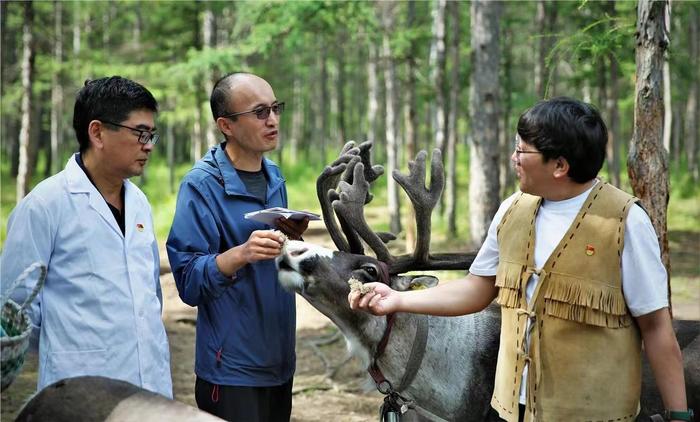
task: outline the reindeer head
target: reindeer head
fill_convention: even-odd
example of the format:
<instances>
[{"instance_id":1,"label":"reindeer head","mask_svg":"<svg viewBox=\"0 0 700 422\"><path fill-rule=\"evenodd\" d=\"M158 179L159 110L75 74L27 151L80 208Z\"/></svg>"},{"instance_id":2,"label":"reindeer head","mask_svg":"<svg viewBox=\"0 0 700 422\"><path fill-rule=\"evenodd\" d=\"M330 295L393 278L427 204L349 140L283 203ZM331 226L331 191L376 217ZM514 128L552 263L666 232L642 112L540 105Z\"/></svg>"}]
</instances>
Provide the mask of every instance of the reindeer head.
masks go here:
<instances>
[{"instance_id":1,"label":"reindeer head","mask_svg":"<svg viewBox=\"0 0 700 422\"><path fill-rule=\"evenodd\" d=\"M362 282L383 282L398 290L434 286L438 280L431 276L401 275L409 271L432 270L466 270L474 257L474 253L454 254L430 254L431 214L442 192L444 179L440 150L436 148L432 158L430 187L425 187L426 161L426 151L419 152L415 161L409 163L409 175L403 175L395 170L393 177L408 195L414 207L416 219L417 243L414 251L411 255L393 256L385 245L396 237L392 234L373 231L366 222L363 209L373 198L369 191L369 185L384 173L382 166L370 164L370 141L357 146L352 142L348 142L334 162L325 168L317 180L317 193L321 206L324 222L338 250L334 251L304 242L289 241L278 261L280 283L287 288L300 294L319 310L339 325L339 312L352 319L347 300L349 290L348 279L353 278ZM375 253L376 258L365 254L362 241Z\"/></svg>"}]
</instances>

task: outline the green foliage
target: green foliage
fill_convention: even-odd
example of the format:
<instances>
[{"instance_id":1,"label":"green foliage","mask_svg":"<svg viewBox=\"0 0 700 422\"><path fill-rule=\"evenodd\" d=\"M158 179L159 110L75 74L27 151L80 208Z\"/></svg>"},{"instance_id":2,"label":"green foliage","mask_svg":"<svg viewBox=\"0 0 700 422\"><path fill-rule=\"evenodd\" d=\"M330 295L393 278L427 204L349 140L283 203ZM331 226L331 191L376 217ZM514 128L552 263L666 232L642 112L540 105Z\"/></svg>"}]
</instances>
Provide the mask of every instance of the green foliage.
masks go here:
<instances>
[{"instance_id":1,"label":"green foliage","mask_svg":"<svg viewBox=\"0 0 700 422\"><path fill-rule=\"evenodd\" d=\"M685 163L680 163L676 168L672 170L670 180L670 193L669 204L667 214L667 225L669 230L687 231L700 232L700 186L685 169Z\"/></svg>"},{"instance_id":2,"label":"green foliage","mask_svg":"<svg viewBox=\"0 0 700 422\"><path fill-rule=\"evenodd\" d=\"M623 12L618 10L619 16L610 16L607 10L600 10L604 3L583 2L573 14L573 18L582 28L572 33L567 28L557 35L557 41L545 61L552 71L556 68L556 63L563 61L571 63L578 68L572 75L572 81L578 84L586 80L595 80L598 69L597 65L606 60L611 55L615 61L622 62L627 60L626 54L633 49L635 22L635 16L627 10ZM629 3L621 2L616 4L619 8L628 9Z\"/></svg>"},{"instance_id":3,"label":"green foliage","mask_svg":"<svg viewBox=\"0 0 700 422\"><path fill-rule=\"evenodd\" d=\"M85 79L117 74L139 81L152 91L161 105L157 124L163 134L171 133L154 152L143 189L152 201L159 238L168 232L175 201L171 192L166 152L168 145L174 148L175 185L192 164L191 148L196 122L205 130L213 126L208 109L207 83L233 70L248 70L265 76L289 107L281 124L283 150L270 155L281 163L290 189L290 207L318 210L313 181L323 165L327 164L346 139L364 140L368 131L368 102L367 64L369 46L380 47L383 35L376 2L316 0L283 2L273 1L144 1L118 0L107 2L62 2L63 61L53 58L55 2L35 2L36 75L32 87L34 96L33 135L38 152L31 187L43 179L48 155L52 78L58 74L65 94L62 118L64 137L59 159L61 164L76 147L71 128L73 97ZM534 26L537 2L506 2L501 20L501 44L511 49L508 65L500 70L504 86L501 94L510 114L504 130L513 131L516 117L540 98L533 92L533 71L536 49L542 37L554 37L554 46L547 57L550 93L584 98L600 107L602 75L613 59L619 66L619 96L621 139L630 140L633 126L635 60L634 56L635 2L615 2L615 14L611 13L608 2L546 2L556 12L551 31ZM416 93L419 148L432 148L435 90L430 81L433 2L395 2L395 24L388 33L397 79L398 132L400 140L405 139L405 85L409 58L417 65ZM14 204L14 179L9 175L19 133L21 90L20 69L24 2L3 3L1 130L2 144L0 217L6 218ZM458 237L455 248L468 237L468 155L464 144L469 132L469 80L472 59L469 3L459 2L460 47L459 83L445 88L458 91ZM698 10L698 2L674 2L669 51L674 107L684 111L691 83L697 80L697 67L690 65L688 26L692 10ZM685 171L684 159L672 164L669 227L697 230L698 186ZM385 157L384 133L386 111L384 58L380 58L377 70L378 100L375 157ZM296 112L300 116L299 155L293 160L289 147ZM386 174L373 189L375 207L386 210ZM215 18L212 46L204 46L204 16L210 10ZM434 215L435 236L442 237L446 227L443 215ZM387 212L378 212L378 224L388 229ZM345 119L345 139L339 139L340 116ZM400 166L405 168L408 157L400 150ZM452 39L452 20L448 19L447 40ZM623 187L629 187L623 159ZM408 22L409 5L416 12L412 22ZM321 64L326 67L326 80L321 75ZM410 204L403 198L404 215ZM328 97L321 110L323 93ZM345 80L340 87L341 69Z\"/></svg>"}]
</instances>

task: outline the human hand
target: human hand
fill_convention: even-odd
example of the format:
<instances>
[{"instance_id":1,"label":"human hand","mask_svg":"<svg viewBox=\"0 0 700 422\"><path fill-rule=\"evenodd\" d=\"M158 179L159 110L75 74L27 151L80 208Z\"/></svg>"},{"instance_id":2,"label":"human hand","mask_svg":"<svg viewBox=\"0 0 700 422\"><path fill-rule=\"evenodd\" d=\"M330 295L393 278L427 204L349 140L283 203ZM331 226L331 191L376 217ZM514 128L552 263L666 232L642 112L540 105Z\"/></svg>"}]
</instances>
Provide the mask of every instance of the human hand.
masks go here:
<instances>
[{"instance_id":1,"label":"human hand","mask_svg":"<svg viewBox=\"0 0 700 422\"><path fill-rule=\"evenodd\" d=\"M384 283L366 283L363 285L371 289L368 293L363 294L358 290L352 290L348 295L348 299L351 309L356 310L363 310L377 316L385 315L396 312L398 310L400 298L400 293L392 289Z\"/></svg>"},{"instance_id":2,"label":"human hand","mask_svg":"<svg viewBox=\"0 0 700 422\"><path fill-rule=\"evenodd\" d=\"M292 240L300 240L301 236L308 227L309 220L306 216L305 218L299 220L295 220L284 218L278 218L276 221L276 228L280 230Z\"/></svg>"},{"instance_id":3,"label":"human hand","mask_svg":"<svg viewBox=\"0 0 700 422\"><path fill-rule=\"evenodd\" d=\"M247 263L253 263L261 260L272 259L280 255L285 241L286 240L282 234L273 230L258 230L251 233L249 239L242 245L242 256Z\"/></svg>"}]
</instances>

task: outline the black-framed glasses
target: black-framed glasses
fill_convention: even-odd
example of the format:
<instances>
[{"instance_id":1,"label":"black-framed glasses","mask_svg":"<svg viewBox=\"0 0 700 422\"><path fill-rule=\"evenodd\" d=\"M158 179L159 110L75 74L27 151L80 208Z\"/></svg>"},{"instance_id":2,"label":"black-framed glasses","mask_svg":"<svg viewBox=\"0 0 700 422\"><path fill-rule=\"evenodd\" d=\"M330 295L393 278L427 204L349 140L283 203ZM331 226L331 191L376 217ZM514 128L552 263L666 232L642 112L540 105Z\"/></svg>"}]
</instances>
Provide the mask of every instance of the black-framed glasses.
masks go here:
<instances>
[{"instance_id":1,"label":"black-framed glasses","mask_svg":"<svg viewBox=\"0 0 700 422\"><path fill-rule=\"evenodd\" d=\"M519 149L519 144L521 140L519 136L517 134L514 140L515 144L514 145L514 151L516 156L519 160L521 154L539 154L543 153L540 151L531 151Z\"/></svg>"},{"instance_id":2,"label":"black-framed glasses","mask_svg":"<svg viewBox=\"0 0 700 422\"><path fill-rule=\"evenodd\" d=\"M220 116L226 118L235 117L241 115L254 113L259 120L264 120L268 118L271 112L273 112L278 116L282 114L285 108L285 102L279 102L269 106L259 106L254 109L246 111L231 113Z\"/></svg>"},{"instance_id":3,"label":"black-framed glasses","mask_svg":"<svg viewBox=\"0 0 700 422\"><path fill-rule=\"evenodd\" d=\"M138 136L138 142L144 145L150 143L154 145L159 141L160 135L157 133L148 130L140 129L128 126L123 125L108 121L102 120L102 123L105 123L114 126L128 129L139 133Z\"/></svg>"}]
</instances>

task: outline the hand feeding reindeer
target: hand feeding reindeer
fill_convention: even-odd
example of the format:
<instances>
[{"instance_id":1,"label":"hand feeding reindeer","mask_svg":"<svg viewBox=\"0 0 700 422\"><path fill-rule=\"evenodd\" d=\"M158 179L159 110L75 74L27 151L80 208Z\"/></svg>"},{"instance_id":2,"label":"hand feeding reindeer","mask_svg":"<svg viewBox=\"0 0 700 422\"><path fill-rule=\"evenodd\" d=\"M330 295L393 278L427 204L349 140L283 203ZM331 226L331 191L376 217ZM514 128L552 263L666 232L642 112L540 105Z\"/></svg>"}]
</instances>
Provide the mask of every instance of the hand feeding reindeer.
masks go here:
<instances>
[{"instance_id":1,"label":"hand feeding reindeer","mask_svg":"<svg viewBox=\"0 0 700 422\"><path fill-rule=\"evenodd\" d=\"M433 420L483 421L500 420L490 408L499 339L500 311L492 306L481 313L459 317L437 317L404 313L382 317L351 311L346 298L351 288L363 288L357 283L382 282L397 290L404 290L417 286L433 286L438 282L434 277L400 275L407 271L440 269L467 270L475 254L430 254L430 216L444 185L443 169L439 149L432 154L430 188L425 187L426 152L421 152L409 166L409 176L394 172L393 176L407 193L415 209L417 228L417 244L413 254L397 257L390 254L385 244L395 237L389 233L376 233L369 228L363 214L364 206L373 199L368 186L383 173L383 167L370 164L370 142L357 146L351 142L345 145L338 159L325 169L317 180L317 192L328 231L338 250L333 251L303 242L290 241L278 261L280 282L287 288L295 291L334 322L345 336L352 353L360 358L382 393L399 394L401 403L408 402L418 413L419 418ZM674 326L679 343L684 352L689 407L697 406L700 347L699 324L695 321L675 321ZM645 360L640 420L647 420L646 415L659 411L663 406ZM364 255L362 240L372 249L377 258Z\"/></svg>"}]
</instances>

